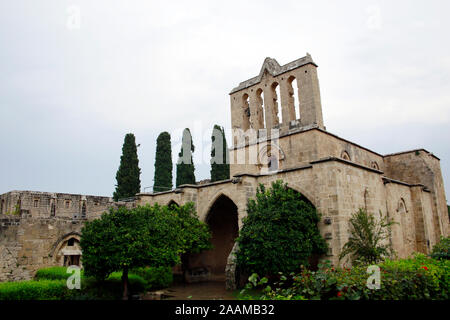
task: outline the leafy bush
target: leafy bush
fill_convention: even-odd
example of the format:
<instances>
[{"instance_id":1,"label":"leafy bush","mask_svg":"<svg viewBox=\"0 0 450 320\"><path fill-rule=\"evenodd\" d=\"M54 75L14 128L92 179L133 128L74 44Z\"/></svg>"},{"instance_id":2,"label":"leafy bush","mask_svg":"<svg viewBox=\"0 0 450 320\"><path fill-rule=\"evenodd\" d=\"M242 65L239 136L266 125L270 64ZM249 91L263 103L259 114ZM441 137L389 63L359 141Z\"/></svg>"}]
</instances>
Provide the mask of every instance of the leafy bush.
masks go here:
<instances>
[{"instance_id":1,"label":"leafy bush","mask_svg":"<svg viewBox=\"0 0 450 320\"><path fill-rule=\"evenodd\" d=\"M114 272L105 280L98 280L92 277L86 277L81 280L81 290L73 290L73 295L70 299L77 300L117 300L122 298L122 272ZM132 293L137 293L144 292L147 287L147 283L141 276L131 273L128 275L129 289Z\"/></svg>"},{"instance_id":2,"label":"leafy bush","mask_svg":"<svg viewBox=\"0 0 450 320\"><path fill-rule=\"evenodd\" d=\"M302 299L341 300L423 300L428 299L445 300L449 299L450 279L450 262L446 260L437 260L429 258L422 254L418 254L413 259L389 260L379 265L381 272L381 280L380 289L368 289L367 284L368 275L367 266L359 265L352 268L331 268L329 264L321 265L318 271L304 269L298 274L292 273L288 276L282 275L279 282L273 284L273 288L269 286L264 289L262 299ZM250 288L256 284L250 282Z\"/></svg>"},{"instance_id":3,"label":"leafy bush","mask_svg":"<svg viewBox=\"0 0 450 320\"><path fill-rule=\"evenodd\" d=\"M62 300L70 298L71 294L70 290L67 288L65 280L42 280L38 281L33 280L29 281L9 282L0 283L0 300Z\"/></svg>"},{"instance_id":4,"label":"leafy bush","mask_svg":"<svg viewBox=\"0 0 450 320\"><path fill-rule=\"evenodd\" d=\"M121 297L122 283L122 272L114 272L109 275L107 279L100 281L92 277L85 277L82 269L81 271L81 290L70 290L70 295L64 298L71 299L90 299L88 300L118 299ZM35 278L41 281L35 281L37 285L45 280L63 280L64 286L66 286L66 279L72 274L66 273L67 267L50 267L37 270ZM130 287L130 291L134 293L141 293L151 287L151 285L142 275L132 272L128 276ZM162 274L157 272L154 276L156 278ZM46 299L45 297L41 299Z\"/></svg>"},{"instance_id":5,"label":"leafy bush","mask_svg":"<svg viewBox=\"0 0 450 320\"><path fill-rule=\"evenodd\" d=\"M59 266L54 266L56 267L51 267L39 269L36 273L35 278L37 280L43 280L41 279L50 280L66 280L71 274L67 272L67 267ZM83 278L83 270L81 270L81 275Z\"/></svg>"},{"instance_id":6,"label":"leafy bush","mask_svg":"<svg viewBox=\"0 0 450 320\"><path fill-rule=\"evenodd\" d=\"M445 259L449 260L450 258L450 237L445 238L441 236L441 238L440 242L435 245L431 253L431 257L435 259Z\"/></svg>"},{"instance_id":7,"label":"leafy bush","mask_svg":"<svg viewBox=\"0 0 450 320\"><path fill-rule=\"evenodd\" d=\"M387 216L383 217L380 211L380 219L378 220L364 209L359 209L359 211L353 214L349 220L350 226L350 235L348 240L345 244L338 258L341 259L350 254L353 264L364 263L374 264L382 261L387 257L392 256L394 252L391 247L390 242L386 241L389 237L390 233L390 229L394 222L390 221Z\"/></svg>"},{"instance_id":8,"label":"leafy bush","mask_svg":"<svg viewBox=\"0 0 450 320\"><path fill-rule=\"evenodd\" d=\"M203 222L197 219L193 202L182 206L160 206L156 204L152 206L146 205L131 209L123 207L116 209L111 208L109 212L102 214L101 218L86 222L82 230L80 245L83 252L82 260L86 275L94 277L98 280L104 280L114 271L123 271L123 298L128 299L128 272L136 268L151 266L155 267L176 265L181 261L180 256L188 252L197 252L210 247L210 234L208 226Z\"/></svg>"},{"instance_id":9,"label":"leafy bush","mask_svg":"<svg viewBox=\"0 0 450 320\"><path fill-rule=\"evenodd\" d=\"M144 279L146 283L146 289L150 289L150 288L154 289L165 288L171 285L173 281L172 267L146 267L144 268L137 268L132 270L132 273L138 275Z\"/></svg>"},{"instance_id":10,"label":"leafy bush","mask_svg":"<svg viewBox=\"0 0 450 320\"><path fill-rule=\"evenodd\" d=\"M258 188L255 200L249 199L247 209L248 214L243 222L243 226L238 239L239 249L237 256L238 265L245 271L250 273L254 272L265 275L276 275L278 271L287 272L298 270L301 265L308 265L310 257L314 254L324 254L327 247L325 241L321 236L317 224L321 218L313 205L299 193L289 188L279 180L273 183L270 189L266 190L262 183Z\"/></svg>"}]
</instances>

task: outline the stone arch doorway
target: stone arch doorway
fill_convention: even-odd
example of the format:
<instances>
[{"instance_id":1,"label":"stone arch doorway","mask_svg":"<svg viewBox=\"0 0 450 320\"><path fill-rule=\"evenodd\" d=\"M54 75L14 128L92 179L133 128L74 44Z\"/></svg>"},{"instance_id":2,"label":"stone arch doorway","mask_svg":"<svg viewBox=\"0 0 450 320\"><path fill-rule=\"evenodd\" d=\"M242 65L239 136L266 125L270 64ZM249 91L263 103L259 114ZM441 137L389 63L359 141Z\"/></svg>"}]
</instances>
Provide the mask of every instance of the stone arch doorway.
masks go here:
<instances>
[{"instance_id":1,"label":"stone arch doorway","mask_svg":"<svg viewBox=\"0 0 450 320\"><path fill-rule=\"evenodd\" d=\"M167 205L169 208L172 207L179 207L178 203L176 201L172 200L170 200L167 204Z\"/></svg>"},{"instance_id":2,"label":"stone arch doorway","mask_svg":"<svg viewBox=\"0 0 450 320\"><path fill-rule=\"evenodd\" d=\"M82 266L81 259L82 253L80 245L80 234L76 232L72 232L61 237L54 245L49 256L53 258L56 264L62 266L68 266L73 265Z\"/></svg>"},{"instance_id":3,"label":"stone arch doorway","mask_svg":"<svg viewBox=\"0 0 450 320\"><path fill-rule=\"evenodd\" d=\"M228 197L222 194L214 202L211 206L207 214L205 221L209 226L211 231L212 236L211 241L213 245L213 249L201 253L196 255L192 255L189 263L191 271L194 271L194 276L196 270L203 270L208 273L208 279L214 281L225 281L225 271L228 257L234 245L235 241L239 234L238 217L238 209L234 202ZM193 278L191 282L196 281Z\"/></svg>"}]
</instances>

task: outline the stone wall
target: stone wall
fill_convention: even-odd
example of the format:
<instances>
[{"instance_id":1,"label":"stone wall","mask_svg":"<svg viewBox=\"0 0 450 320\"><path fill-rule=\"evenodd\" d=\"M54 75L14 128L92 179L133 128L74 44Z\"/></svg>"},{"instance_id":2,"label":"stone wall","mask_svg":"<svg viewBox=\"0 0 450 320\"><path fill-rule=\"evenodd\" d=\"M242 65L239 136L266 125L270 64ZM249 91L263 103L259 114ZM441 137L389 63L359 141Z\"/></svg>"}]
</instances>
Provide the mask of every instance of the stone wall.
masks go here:
<instances>
[{"instance_id":1,"label":"stone wall","mask_svg":"<svg viewBox=\"0 0 450 320\"><path fill-rule=\"evenodd\" d=\"M6 281L27 280L33 278L37 270L41 268L58 265L62 265L63 262L58 254L54 249L62 242L67 240L66 238L74 234L79 234L83 224L83 220L73 220L61 218L54 218L50 219L27 217L14 217L2 215L0 219L0 281Z\"/></svg>"},{"instance_id":2,"label":"stone wall","mask_svg":"<svg viewBox=\"0 0 450 320\"><path fill-rule=\"evenodd\" d=\"M331 248L326 256L335 265L348 261L339 261L338 256L349 235L349 217L360 208L364 208L378 217L387 215L399 223L394 227L390 241L400 257L405 257L416 251L427 252L435 242L436 234L440 234L439 230L434 228L432 203L433 195L422 185L413 185L386 178L382 171L338 158L331 157L311 162L309 166L294 169L290 169L267 175L247 174L237 174L233 180L198 186L181 186L177 194L173 192L168 192L161 194L139 194L138 203L155 203L166 204L173 199L180 205L195 198L196 208L200 219L205 221L212 206L219 197L224 195L232 200L238 209L239 227L242 228L242 220L246 215L246 209L247 199L255 197L257 186L261 183L269 187L271 182L280 179L309 199L322 215L322 220L319 225L319 229Z\"/></svg>"},{"instance_id":3,"label":"stone wall","mask_svg":"<svg viewBox=\"0 0 450 320\"><path fill-rule=\"evenodd\" d=\"M71 252L75 254L81 253L78 244L82 227L86 221L97 218L111 207L126 206L131 208L135 206L135 202L114 202L108 197L103 197L28 191L13 191L0 196L0 200L3 205L3 214L0 214L0 281L6 281L27 280L33 278L37 269L53 266L62 266L64 262L64 255ZM67 243L70 239L74 239L78 242L69 248Z\"/></svg>"},{"instance_id":4,"label":"stone wall","mask_svg":"<svg viewBox=\"0 0 450 320\"><path fill-rule=\"evenodd\" d=\"M25 210L33 217L38 218L49 218L54 216L58 217L73 218L95 218L113 204L112 198L108 197L94 196L74 194L57 193L30 191L13 191L0 195L1 210L0 214L13 214Z\"/></svg>"},{"instance_id":5,"label":"stone wall","mask_svg":"<svg viewBox=\"0 0 450 320\"><path fill-rule=\"evenodd\" d=\"M434 243L439 240L440 235L450 235L449 222L449 218L446 210L447 204L439 159L429 152L423 149L400 153L385 156L386 176L398 180L403 181L412 185L419 184L424 185L427 189L431 191L432 201L432 210L431 221L429 222L437 232L429 240Z\"/></svg>"}]
</instances>

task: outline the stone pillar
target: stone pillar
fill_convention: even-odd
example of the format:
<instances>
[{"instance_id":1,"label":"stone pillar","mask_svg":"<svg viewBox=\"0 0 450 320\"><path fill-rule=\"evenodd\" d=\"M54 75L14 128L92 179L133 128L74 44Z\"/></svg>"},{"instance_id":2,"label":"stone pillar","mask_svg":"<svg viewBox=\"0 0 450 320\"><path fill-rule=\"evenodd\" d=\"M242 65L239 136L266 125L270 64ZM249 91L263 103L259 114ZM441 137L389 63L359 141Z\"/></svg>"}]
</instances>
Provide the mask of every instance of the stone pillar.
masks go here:
<instances>
[{"instance_id":1,"label":"stone pillar","mask_svg":"<svg viewBox=\"0 0 450 320\"><path fill-rule=\"evenodd\" d=\"M264 102L265 116L267 133L269 134L270 129L271 129L279 123L278 117L277 115L278 107L276 97L276 93L272 86L266 86L264 89Z\"/></svg>"},{"instance_id":2,"label":"stone pillar","mask_svg":"<svg viewBox=\"0 0 450 320\"><path fill-rule=\"evenodd\" d=\"M264 128L263 107L263 102L262 98L258 92L252 92L250 95L250 119L251 125L250 123L251 128L255 129L256 130Z\"/></svg>"},{"instance_id":3,"label":"stone pillar","mask_svg":"<svg viewBox=\"0 0 450 320\"><path fill-rule=\"evenodd\" d=\"M294 101L292 94L290 93L293 92L291 83L286 79L284 79L284 80L280 82L280 93L281 97L282 115L283 125L288 125L291 121L296 119L295 118Z\"/></svg>"},{"instance_id":4,"label":"stone pillar","mask_svg":"<svg viewBox=\"0 0 450 320\"><path fill-rule=\"evenodd\" d=\"M242 123L241 127L244 131L249 129L250 127L250 118L251 114L250 111L249 98L248 94L244 94L241 99L241 111Z\"/></svg>"},{"instance_id":5,"label":"stone pillar","mask_svg":"<svg viewBox=\"0 0 450 320\"><path fill-rule=\"evenodd\" d=\"M317 124L319 128L324 129L322 110L319 86L316 66L312 64L308 64L303 67L296 70L297 74L296 74L298 90L301 122L303 126Z\"/></svg>"},{"instance_id":6,"label":"stone pillar","mask_svg":"<svg viewBox=\"0 0 450 320\"><path fill-rule=\"evenodd\" d=\"M422 187L418 186L413 186L415 187L411 187L411 198L413 206L414 215L415 235L415 251L426 253L427 249L425 233L425 228L423 214L424 214L423 209L421 193L422 193Z\"/></svg>"},{"instance_id":7,"label":"stone pillar","mask_svg":"<svg viewBox=\"0 0 450 320\"><path fill-rule=\"evenodd\" d=\"M238 288L239 282L239 275L237 271L237 269L236 254L239 248L239 246L237 242L236 241L229 255L227 260L227 264L225 270L225 279L226 289L229 290L235 290Z\"/></svg>"}]
</instances>

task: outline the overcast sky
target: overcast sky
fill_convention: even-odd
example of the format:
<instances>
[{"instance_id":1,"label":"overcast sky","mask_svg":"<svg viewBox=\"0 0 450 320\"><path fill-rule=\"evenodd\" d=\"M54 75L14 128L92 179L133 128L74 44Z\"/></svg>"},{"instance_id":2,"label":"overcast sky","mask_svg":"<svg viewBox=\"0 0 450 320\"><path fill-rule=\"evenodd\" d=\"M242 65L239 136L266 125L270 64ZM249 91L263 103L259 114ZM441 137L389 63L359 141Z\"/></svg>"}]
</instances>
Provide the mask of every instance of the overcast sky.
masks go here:
<instances>
[{"instance_id":1,"label":"overcast sky","mask_svg":"<svg viewBox=\"0 0 450 320\"><path fill-rule=\"evenodd\" d=\"M28 0L0 0L0 193L12 190L31 190L112 196L124 135L130 131L137 136L142 188L153 186L155 143L160 131L171 132L176 155L183 127L191 128L196 149L194 156L197 180L209 178L210 135L214 123L230 128L229 91L240 82L258 74L265 57L271 57L284 64L310 53L317 64L325 125L330 132L383 154L424 147L440 158L448 199L450 187L450 82L449 1L198 1Z\"/></svg>"}]
</instances>

